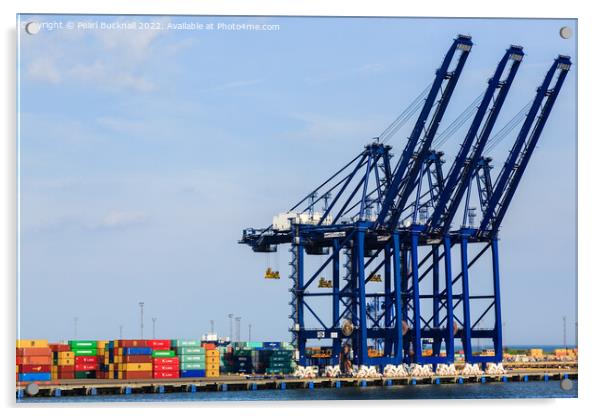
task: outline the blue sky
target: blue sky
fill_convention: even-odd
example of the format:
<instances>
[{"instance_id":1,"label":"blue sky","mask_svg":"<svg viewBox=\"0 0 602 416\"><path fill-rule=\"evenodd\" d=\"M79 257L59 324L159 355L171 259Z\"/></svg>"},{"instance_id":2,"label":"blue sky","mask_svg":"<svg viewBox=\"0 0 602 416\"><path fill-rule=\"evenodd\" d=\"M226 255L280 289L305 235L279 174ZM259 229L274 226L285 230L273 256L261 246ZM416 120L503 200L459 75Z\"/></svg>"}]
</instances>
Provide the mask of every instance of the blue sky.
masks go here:
<instances>
[{"instance_id":1,"label":"blue sky","mask_svg":"<svg viewBox=\"0 0 602 416\"><path fill-rule=\"evenodd\" d=\"M236 243L244 227L265 225L354 156L395 118L429 82L456 33L471 34L475 44L442 125L450 122L479 94L509 44L523 44L526 55L498 123L498 129L531 99L547 68L559 53L573 55L573 67L505 220L501 236L502 296L506 343L562 343L562 316L567 315L569 340L573 340L576 296L576 36L566 41L557 34L562 25L577 29L575 20L547 20L344 18L284 18L35 16L39 22L156 22L164 26L177 22L279 24L275 31L107 30L45 30L32 37L20 30L20 237L21 337L63 339L73 337L73 317L78 316L80 338L116 338L123 324L125 337L138 337L138 301L145 300L147 336L154 315L159 337L197 337L208 330L212 318L219 332L228 335L228 312L242 316L243 335L251 321L254 340L288 339L289 279L263 280L267 257ZM513 134L492 153L495 167L503 165ZM270 264L288 275L288 252L271 255ZM450 163L463 135L457 134L443 148ZM390 141L397 155L406 140L403 132Z\"/></svg>"}]
</instances>

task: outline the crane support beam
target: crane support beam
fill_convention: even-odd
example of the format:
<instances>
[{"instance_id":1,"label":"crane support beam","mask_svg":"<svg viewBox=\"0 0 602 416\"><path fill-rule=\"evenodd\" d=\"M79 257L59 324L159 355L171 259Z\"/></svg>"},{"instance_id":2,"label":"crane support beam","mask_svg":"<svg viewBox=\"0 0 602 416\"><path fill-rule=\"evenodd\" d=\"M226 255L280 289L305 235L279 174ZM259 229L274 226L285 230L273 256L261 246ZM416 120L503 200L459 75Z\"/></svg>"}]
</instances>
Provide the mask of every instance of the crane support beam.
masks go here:
<instances>
[{"instance_id":1,"label":"crane support beam","mask_svg":"<svg viewBox=\"0 0 602 416\"><path fill-rule=\"evenodd\" d=\"M506 50L493 75L489 80L487 88L470 127L446 179L444 188L436 205L430 220L430 230L446 233L450 229L453 218L460 204L462 198L473 176L477 164L506 98L524 55L522 47L513 45ZM484 125L483 121L491 104L491 108ZM508 68L508 72L504 80L502 77Z\"/></svg>"},{"instance_id":2,"label":"crane support beam","mask_svg":"<svg viewBox=\"0 0 602 416\"><path fill-rule=\"evenodd\" d=\"M389 230L396 229L395 218L399 219L400 211L404 208L398 199L403 183L414 185L415 178L405 174L412 160L416 158L415 150L441 88L446 82L446 88L432 117L420 156L424 157L423 153L428 150L430 142L434 136L465 63L473 44L469 36L459 35L454 41L444 58L442 65L437 71L434 81L402 154L396 168L392 174L392 181L385 195L380 212L375 222L375 227L379 228L388 225ZM455 67L450 73L449 68L454 57L459 53L459 57ZM417 176L418 172L411 172L412 176Z\"/></svg>"},{"instance_id":3,"label":"crane support beam","mask_svg":"<svg viewBox=\"0 0 602 416\"><path fill-rule=\"evenodd\" d=\"M570 57L561 55L556 58L548 71L541 85L537 90L536 95L512 149L497 180L480 224L479 233L496 235L514 194L523 175L560 91L571 65ZM550 87L556 75L554 86Z\"/></svg>"}]
</instances>

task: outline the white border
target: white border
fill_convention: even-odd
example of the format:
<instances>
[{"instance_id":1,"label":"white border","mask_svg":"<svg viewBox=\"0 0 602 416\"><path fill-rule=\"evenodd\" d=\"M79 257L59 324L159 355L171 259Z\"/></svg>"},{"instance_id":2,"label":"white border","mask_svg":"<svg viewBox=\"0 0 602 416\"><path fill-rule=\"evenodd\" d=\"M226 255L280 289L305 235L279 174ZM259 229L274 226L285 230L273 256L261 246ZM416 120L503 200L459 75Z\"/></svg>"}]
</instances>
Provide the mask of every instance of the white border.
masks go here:
<instances>
[{"instance_id":1,"label":"white border","mask_svg":"<svg viewBox=\"0 0 602 416\"><path fill-rule=\"evenodd\" d=\"M596 398L598 381L595 371L599 357L595 356L600 340L598 318L600 302L595 298L600 291L600 267L595 254L599 244L596 237L601 236L599 196L601 192L599 162L601 136L595 132L599 115L600 82L595 76L600 70L600 21L593 2L571 2L563 1L529 2L522 0L508 0L497 2L475 1L444 1L432 0L420 2L384 1L313 1L241 0L223 1L181 0L159 1L91 0L85 2L23 0L1 2L3 76L2 125L5 129L2 144L2 228L4 235L0 243L0 263L4 270L4 319L1 368L4 403L15 411L13 377L15 329L16 217L15 71L16 35L15 30L16 12L27 13L188 14L388 16L493 17L535 17L578 18L579 36L579 169L579 295L580 363L579 400L438 401L336 402L201 403L177 406L178 414L198 414L200 406L215 414L238 412L246 414L293 414L319 411L343 412L347 415L370 412L419 412L424 415L432 412L450 414L473 412L492 415L524 410L544 414L587 413ZM36 410L49 414L79 414L82 409L53 407ZM122 407L132 409L143 406L148 413L161 414L173 411L162 405L138 405ZM105 412L114 405L87 408L91 414Z\"/></svg>"}]
</instances>

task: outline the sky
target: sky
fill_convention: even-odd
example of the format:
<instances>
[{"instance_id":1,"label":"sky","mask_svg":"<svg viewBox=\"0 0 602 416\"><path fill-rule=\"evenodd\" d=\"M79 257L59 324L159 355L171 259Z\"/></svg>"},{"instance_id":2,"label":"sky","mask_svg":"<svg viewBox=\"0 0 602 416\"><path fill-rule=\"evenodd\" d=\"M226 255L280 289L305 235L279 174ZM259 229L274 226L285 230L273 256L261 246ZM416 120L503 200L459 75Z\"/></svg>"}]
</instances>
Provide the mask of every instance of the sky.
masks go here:
<instances>
[{"instance_id":1,"label":"sky","mask_svg":"<svg viewBox=\"0 0 602 416\"><path fill-rule=\"evenodd\" d=\"M471 34L475 43L442 124L442 129L481 93L507 46L520 43L526 54L494 132L528 102L557 54L572 55L574 64L504 221L500 238L502 307L505 344L562 344L562 317L566 315L568 343L574 339L576 315L576 111L577 77L576 36L562 40L558 30L565 25L577 32L575 20L238 17L108 16L21 15L21 22L42 22L41 30L33 36L19 28L18 66L19 232L19 334L21 338L73 339L76 317L78 338L118 338L120 325L126 338L140 337L138 301L145 301L145 336L151 336L151 318L155 317L157 338L196 338L209 330L211 319L220 335L229 335L229 312L241 317L241 336L246 340L250 323L253 340L288 340L290 279L267 280L262 277L267 264L288 276L288 251L267 256L237 243L244 228L268 226L274 214L282 212L355 156L427 86L456 34ZM517 131L492 151L496 176ZM443 147L450 166L467 125ZM233 23L271 25L271 30L233 30L219 27ZM408 135L402 132L389 141L398 155Z\"/></svg>"}]
</instances>

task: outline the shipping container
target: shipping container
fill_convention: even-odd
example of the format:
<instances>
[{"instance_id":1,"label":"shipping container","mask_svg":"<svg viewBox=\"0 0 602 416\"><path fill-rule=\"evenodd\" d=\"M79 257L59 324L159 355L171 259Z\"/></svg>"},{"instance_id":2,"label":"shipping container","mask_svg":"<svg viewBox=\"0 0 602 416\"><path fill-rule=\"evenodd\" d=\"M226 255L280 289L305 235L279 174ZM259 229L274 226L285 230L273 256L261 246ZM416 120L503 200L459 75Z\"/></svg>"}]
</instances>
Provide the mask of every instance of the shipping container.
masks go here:
<instances>
[{"instance_id":1,"label":"shipping container","mask_svg":"<svg viewBox=\"0 0 602 416\"><path fill-rule=\"evenodd\" d=\"M42 373L51 372L51 365L35 365L26 364L18 366L18 372L21 373Z\"/></svg>"},{"instance_id":2,"label":"shipping container","mask_svg":"<svg viewBox=\"0 0 602 416\"><path fill-rule=\"evenodd\" d=\"M169 350L171 347L171 340L148 340L146 346L152 348L152 349L165 350Z\"/></svg>"},{"instance_id":3,"label":"shipping container","mask_svg":"<svg viewBox=\"0 0 602 416\"><path fill-rule=\"evenodd\" d=\"M175 357L171 358L154 358L153 361L154 364L165 365L178 365L179 363L179 358Z\"/></svg>"},{"instance_id":4,"label":"shipping container","mask_svg":"<svg viewBox=\"0 0 602 416\"><path fill-rule=\"evenodd\" d=\"M21 382L45 381L51 381L51 375L50 371L45 373L20 373L18 376L18 380Z\"/></svg>"},{"instance_id":5,"label":"shipping container","mask_svg":"<svg viewBox=\"0 0 602 416\"><path fill-rule=\"evenodd\" d=\"M184 378L200 378L205 377L205 370L181 370L181 377Z\"/></svg>"},{"instance_id":6,"label":"shipping container","mask_svg":"<svg viewBox=\"0 0 602 416\"><path fill-rule=\"evenodd\" d=\"M201 344L200 340L172 340L172 347L199 347L202 345Z\"/></svg>"},{"instance_id":7,"label":"shipping container","mask_svg":"<svg viewBox=\"0 0 602 416\"><path fill-rule=\"evenodd\" d=\"M51 348L45 347L34 347L32 348L17 348L16 351L16 355L19 356L23 357L32 356L51 356L52 352Z\"/></svg>"},{"instance_id":8,"label":"shipping container","mask_svg":"<svg viewBox=\"0 0 602 416\"><path fill-rule=\"evenodd\" d=\"M70 340L68 343L70 347L72 350L81 349L92 349L96 350L98 347L98 343L97 341L87 340Z\"/></svg>"},{"instance_id":9,"label":"shipping container","mask_svg":"<svg viewBox=\"0 0 602 416\"><path fill-rule=\"evenodd\" d=\"M17 340L16 343L16 347L19 348L48 348L48 341L46 340Z\"/></svg>"},{"instance_id":10,"label":"shipping container","mask_svg":"<svg viewBox=\"0 0 602 416\"><path fill-rule=\"evenodd\" d=\"M122 351L122 355L126 356L131 355L152 355L152 349L147 347L124 347Z\"/></svg>"},{"instance_id":11,"label":"shipping container","mask_svg":"<svg viewBox=\"0 0 602 416\"><path fill-rule=\"evenodd\" d=\"M83 348L78 348L73 350L74 352L75 357L82 356L96 356L97 354L97 349Z\"/></svg>"},{"instance_id":12,"label":"shipping container","mask_svg":"<svg viewBox=\"0 0 602 416\"><path fill-rule=\"evenodd\" d=\"M154 371L153 374L153 378L160 379L176 379L180 377L179 371Z\"/></svg>"},{"instance_id":13,"label":"shipping container","mask_svg":"<svg viewBox=\"0 0 602 416\"><path fill-rule=\"evenodd\" d=\"M176 352L172 350L153 350L152 355L153 358L160 358L160 357L164 358L175 357Z\"/></svg>"}]
</instances>

